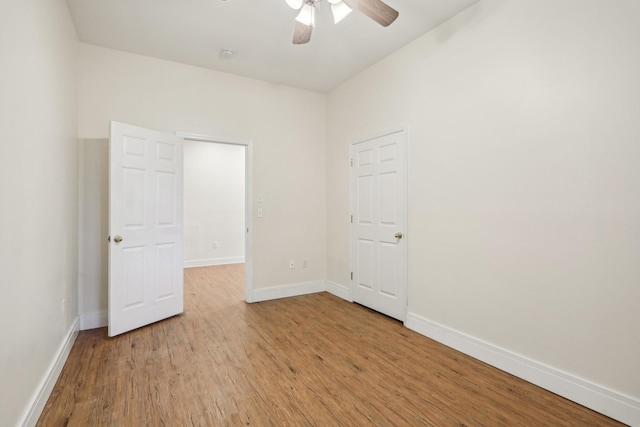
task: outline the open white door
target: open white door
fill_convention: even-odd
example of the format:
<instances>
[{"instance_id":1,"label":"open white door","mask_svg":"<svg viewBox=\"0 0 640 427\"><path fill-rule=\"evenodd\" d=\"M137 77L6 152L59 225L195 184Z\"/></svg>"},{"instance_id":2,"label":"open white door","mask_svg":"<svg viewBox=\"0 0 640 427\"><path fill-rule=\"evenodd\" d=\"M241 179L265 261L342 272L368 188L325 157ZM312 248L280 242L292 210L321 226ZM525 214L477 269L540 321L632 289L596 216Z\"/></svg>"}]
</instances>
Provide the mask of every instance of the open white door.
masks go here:
<instances>
[{"instance_id":1,"label":"open white door","mask_svg":"<svg viewBox=\"0 0 640 427\"><path fill-rule=\"evenodd\" d=\"M109 186L109 269L108 334L114 336L183 312L183 140L175 136L116 122L111 122Z\"/></svg>"},{"instance_id":2,"label":"open white door","mask_svg":"<svg viewBox=\"0 0 640 427\"><path fill-rule=\"evenodd\" d=\"M406 317L407 305L407 244L406 240L407 216L407 198L406 131L401 130L353 144L351 148L351 200L352 214L351 237L352 297L354 301L394 318L404 321Z\"/></svg>"}]
</instances>

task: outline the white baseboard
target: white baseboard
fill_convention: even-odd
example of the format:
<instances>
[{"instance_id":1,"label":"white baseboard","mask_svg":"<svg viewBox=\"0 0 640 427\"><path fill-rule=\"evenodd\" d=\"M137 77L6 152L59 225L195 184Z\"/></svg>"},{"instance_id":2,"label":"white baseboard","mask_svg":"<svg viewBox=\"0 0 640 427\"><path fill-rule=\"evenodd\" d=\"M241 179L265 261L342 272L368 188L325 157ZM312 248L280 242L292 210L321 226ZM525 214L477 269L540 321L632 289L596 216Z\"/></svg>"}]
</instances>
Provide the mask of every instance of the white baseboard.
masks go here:
<instances>
[{"instance_id":1,"label":"white baseboard","mask_svg":"<svg viewBox=\"0 0 640 427\"><path fill-rule=\"evenodd\" d=\"M258 302L282 298L297 296L326 291L327 286L325 280L319 280L317 281L300 283L296 284L291 284L253 290L251 302Z\"/></svg>"},{"instance_id":2,"label":"white baseboard","mask_svg":"<svg viewBox=\"0 0 640 427\"><path fill-rule=\"evenodd\" d=\"M66 361L79 332L79 319L76 318L66 335L47 370L46 371L26 409L17 425L24 427L30 427L35 426L50 395Z\"/></svg>"},{"instance_id":3,"label":"white baseboard","mask_svg":"<svg viewBox=\"0 0 640 427\"><path fill-rule=\"evenodd\" d=\"M80 329L81 331L98 328L105 327L108 325L108 311L102 311L86 314L80 314Z\"/></svg>"},{"instance_id":4,"label":"white baseboard","mask_svg":"<svg viewBox=\"0 0 640 427\"><path fill-rule=\"evenodd\" d=\"M213 258L207 259L185 260L184 263L184 268L198 267L211 266L244 263L245 261L245 257L228 257L226 258Z\"/></svg>"},{"instance_id":5,"label":"white baseboard","mask_svg":"<svg viewBox=\"0 0 640 427\"><path fill-rule=\"evenodd\" d=\"M349 287L332 281L326 281L326 291L334 295L350 302L354 302L353 301L350 296Z\"/></svg>"},{"instance_id":6,"label":"white baseboard","mask_svg":"<svg viewBox=\"0 0 640 427\"><path fill-rule=\"evenodd\" d=\"M640 426L640 401L630 397L605 388L562 371L477 339L445 326L429 320L415 314L409 313L405 323L406 327L443 344L550 391L621 422L634 426Z\"/></svg>"}]
</instances>

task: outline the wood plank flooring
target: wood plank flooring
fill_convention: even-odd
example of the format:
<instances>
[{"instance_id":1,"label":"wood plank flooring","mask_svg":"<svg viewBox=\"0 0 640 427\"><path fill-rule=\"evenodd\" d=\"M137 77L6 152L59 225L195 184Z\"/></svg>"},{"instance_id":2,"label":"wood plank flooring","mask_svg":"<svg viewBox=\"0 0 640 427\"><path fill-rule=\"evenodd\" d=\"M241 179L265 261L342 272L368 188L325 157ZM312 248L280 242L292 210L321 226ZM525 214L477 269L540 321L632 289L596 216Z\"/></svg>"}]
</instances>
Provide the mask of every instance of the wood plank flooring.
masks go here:
<instances>
[{"instance_id":1,"label":"wood plank flooring","mask_svg":"<svg viewBox=\"0 0 640 427\"><path fill-rule=\"evenodd\" d=\"M243 265L186 269L185 274L185 314L109 339L105 328L81 332L39 421L38 426L385 426L620 426L617 422L448 348L403 327L401 323L326 293L251 304L243 302Z\"/></svg>"}]
</instances>

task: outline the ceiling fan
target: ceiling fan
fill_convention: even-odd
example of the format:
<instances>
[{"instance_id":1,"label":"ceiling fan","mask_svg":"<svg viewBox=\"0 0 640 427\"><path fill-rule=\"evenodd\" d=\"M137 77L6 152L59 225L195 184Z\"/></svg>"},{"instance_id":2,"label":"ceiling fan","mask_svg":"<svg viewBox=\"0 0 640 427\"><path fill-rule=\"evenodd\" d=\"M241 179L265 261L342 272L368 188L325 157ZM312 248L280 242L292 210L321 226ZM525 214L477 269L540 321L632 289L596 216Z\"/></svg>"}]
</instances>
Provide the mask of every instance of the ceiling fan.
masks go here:
<instances>
[{"instance_id":1,"label":"ceiling fan","mask_svg":"<svg viewBox=\"0 0 640 427\"><path fill-rule=\"evenodd\" d=\"M331 8L334 19L334 23L338 23L348 15L355 9L382 25L386 27L396 20L399 14L398 12L380 0L326 0L331 4ZM310 41L312 31L315 25L315 15L322 0L285 0L288 5L293 9L300 11L296 18L296 25L294 31L293 44L304 44Z\"/></svg>"}]
</instances>

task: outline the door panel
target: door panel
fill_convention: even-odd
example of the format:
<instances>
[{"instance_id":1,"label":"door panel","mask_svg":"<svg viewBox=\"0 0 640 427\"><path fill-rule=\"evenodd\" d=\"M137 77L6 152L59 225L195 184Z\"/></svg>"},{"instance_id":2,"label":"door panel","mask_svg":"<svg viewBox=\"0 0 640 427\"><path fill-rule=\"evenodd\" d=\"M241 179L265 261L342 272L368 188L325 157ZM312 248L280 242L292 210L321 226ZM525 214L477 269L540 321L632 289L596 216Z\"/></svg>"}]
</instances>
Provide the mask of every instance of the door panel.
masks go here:
<instances>
[{"instance_id":1,"label":"door panel","mask_svg":"<svg viewBox=\"0 0 640 427\"><path fill-rule=\"evenodd\" d=\"M109 232L111 237L109 247L109 336L113 336L183 312L182 198L182 139L171 135L120 123L111 122L109 195ZM116 236L122 240L116 242Z\"/></svg>"},{"instance_id":2,"label":"door panel","mask_svg":"<svg viewBox=\"0 0 640 427\"><path fill-rule=\"evenodd\" d=\"M406 318L407 296L407 252L406 247L407 199L406 144L406 131L398 131L352 145L351 190L351 205L353 209L353 223L351 229L351 262L353 274L352 296L355 301L387 315L402 320Z\"/></svg>"}]
</instances>

